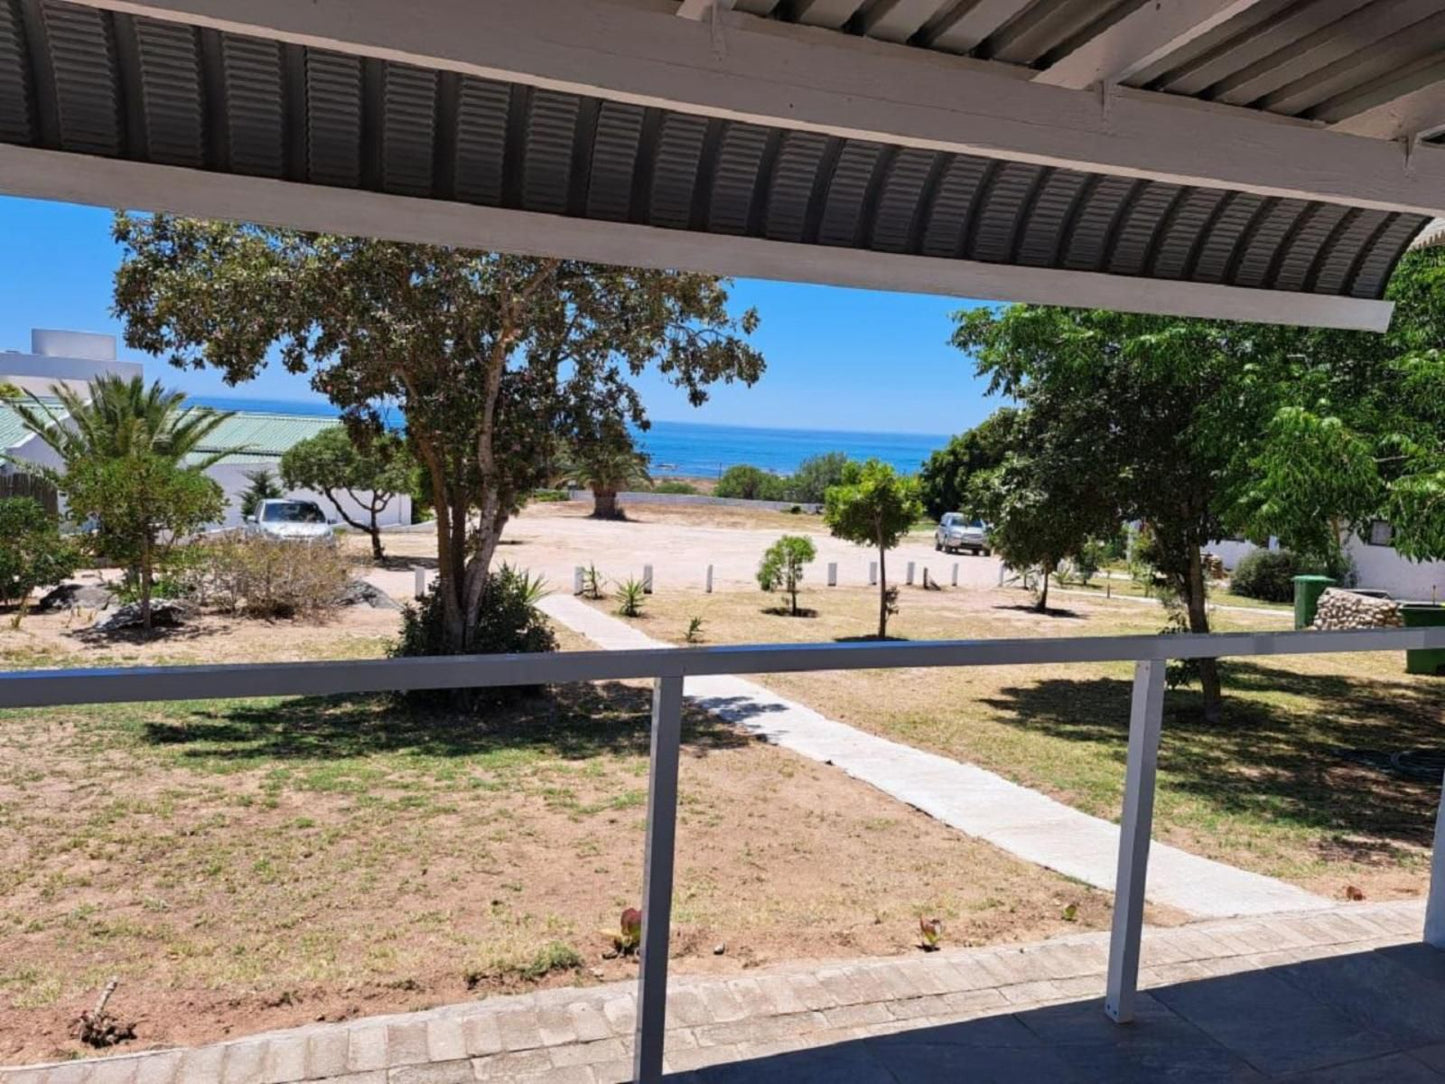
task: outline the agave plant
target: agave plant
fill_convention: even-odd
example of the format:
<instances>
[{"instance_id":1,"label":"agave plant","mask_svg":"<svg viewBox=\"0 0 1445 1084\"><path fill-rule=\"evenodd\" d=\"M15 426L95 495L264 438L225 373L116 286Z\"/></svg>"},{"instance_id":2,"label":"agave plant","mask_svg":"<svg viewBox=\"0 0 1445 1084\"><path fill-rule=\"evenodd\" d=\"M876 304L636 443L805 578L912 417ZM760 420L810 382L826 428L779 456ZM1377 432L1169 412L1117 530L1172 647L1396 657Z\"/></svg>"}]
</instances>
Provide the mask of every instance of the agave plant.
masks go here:
<instances>
[{"instance_id":1,"label":"agave plant","mask_svg":"<svg viewBox=\"0 0 1445 1084\"><path fill-rule=\"evenodd\" d=\"M618 613L622 616L632 618L641 617L645 599L645 586L642 581L634 578L630 578L619 586L619 604Z\"/></svg>"}]
</instances>

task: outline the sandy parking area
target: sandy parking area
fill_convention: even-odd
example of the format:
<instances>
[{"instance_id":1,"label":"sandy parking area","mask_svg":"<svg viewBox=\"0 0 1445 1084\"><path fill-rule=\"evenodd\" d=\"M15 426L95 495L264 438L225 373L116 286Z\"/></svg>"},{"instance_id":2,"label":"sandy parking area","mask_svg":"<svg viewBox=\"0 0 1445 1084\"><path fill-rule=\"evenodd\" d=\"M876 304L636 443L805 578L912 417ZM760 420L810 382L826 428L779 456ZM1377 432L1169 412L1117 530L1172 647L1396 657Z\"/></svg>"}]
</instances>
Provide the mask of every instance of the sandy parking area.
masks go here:
<instances>
[{"instance_id":1,"label":"sandy parking area","mask_svg":"<svg viewBox=\"0 0 1445 1084\"><path fill-rule=\"evenodd\" d=\"M809 582L823 584L828 562L838 562L840 585L867 585L869 563L877 552L832 538L818 515L728 515L731 510L644 506L632 506L627 522L592 521L586 504L544 504L530 507L508 525L498 558L546 577L554 588L570 587L574 566L594 564L610 581L642 576L643 565L652 564L657 588L702 588L708 563L713 564L716 589L751 585L763 551L784 532L812 537L819 555L806 574ZM917 532L888 555L889 580L902 583L908 561L916 561L918 577L926 566L934 578L949 583L953 563L959 564L961 586L994 586L998 580L999 560L993 557L953 556L934 552L931 537ZM435 539L430 533L396 533L386 536L387 553L397 558L435 558ZM367 578L399 598L410 597L415 575L404 568L372 571Z\"/></svg>"}]
</instances>

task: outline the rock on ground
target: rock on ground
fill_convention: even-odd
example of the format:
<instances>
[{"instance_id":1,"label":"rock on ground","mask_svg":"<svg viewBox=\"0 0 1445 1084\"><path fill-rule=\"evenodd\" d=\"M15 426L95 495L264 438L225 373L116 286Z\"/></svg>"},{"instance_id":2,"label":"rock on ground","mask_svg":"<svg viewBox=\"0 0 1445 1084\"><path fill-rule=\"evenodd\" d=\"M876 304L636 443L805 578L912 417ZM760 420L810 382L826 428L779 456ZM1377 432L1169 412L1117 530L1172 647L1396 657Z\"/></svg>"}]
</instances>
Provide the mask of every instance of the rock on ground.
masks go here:
<instances>
[{"instance_id":1,"label":"rock on ground","mask_svg":"<svg viewBox=\"0 0 1445 1084\"><path fill-rule=\"evenodd\" d=\"M165 599L153 599L151 603L151 623L153 628L179 627L198 616L198 608L193 604L183 600ZM142 627L142 609L139 601L121 606L108 619L93 626L94 631L107 632Z\"/></svg>"}]
</instances>

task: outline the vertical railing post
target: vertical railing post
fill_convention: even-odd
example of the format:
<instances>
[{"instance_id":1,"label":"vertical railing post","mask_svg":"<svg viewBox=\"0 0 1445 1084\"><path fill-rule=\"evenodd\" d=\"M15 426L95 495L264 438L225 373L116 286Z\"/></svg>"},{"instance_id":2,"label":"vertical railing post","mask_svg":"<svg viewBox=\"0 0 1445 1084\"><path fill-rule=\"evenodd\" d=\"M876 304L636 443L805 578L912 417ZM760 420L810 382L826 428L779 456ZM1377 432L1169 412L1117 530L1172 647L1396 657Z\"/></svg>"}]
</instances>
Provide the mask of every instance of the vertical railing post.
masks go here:
<instances>
[{"instance_id":1,"label":"vertical railing post","mask_svg":"<svg viewBox=\"0 0 1445 1084\"><path fill-rule=\"evenodd\" d=\"M1118 1024L1133 1021L1137 980L1161 726L1166 660L1140 660L1136 665L1132 697L1125 786L1104 1011Z\"/></svg>"},{"instance_id":2,"label":"vertical railing post","mask_svg":"<svg viewBox=\"0 0 1445 1084\"><path fill-rule=\"evenodd\" d=\"M666 1013L667 973L673 881L683 679L679 676L661 676L655 680L652 711L649 785L645 840L642 932L634 1055L634 1082L649 1084L660 1080L662 1075Z\"/></svg>"},{"instance_id":3,"label":"vertical railing post","mask_svg":"<svg viewBox=\"0 0 1445 1084\"><path fill-rule=\"evenodd\" d=\"M1442 783L1442 799L1437 815L1432 856L1430 886L1425 919L1424 932L1424 941L1437 948L1445 949L1445 783Z\"/></svg>"}]
</instances>

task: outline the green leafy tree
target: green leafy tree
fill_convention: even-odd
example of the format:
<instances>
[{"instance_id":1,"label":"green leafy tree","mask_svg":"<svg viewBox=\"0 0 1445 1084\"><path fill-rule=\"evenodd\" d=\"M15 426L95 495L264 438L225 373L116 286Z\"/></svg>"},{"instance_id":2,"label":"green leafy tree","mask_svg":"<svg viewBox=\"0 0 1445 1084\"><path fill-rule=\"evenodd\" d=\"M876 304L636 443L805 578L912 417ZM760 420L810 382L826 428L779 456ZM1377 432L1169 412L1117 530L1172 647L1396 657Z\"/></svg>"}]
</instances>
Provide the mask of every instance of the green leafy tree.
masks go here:
<instances>
[{"instance_id":1,"label":"green leafy tree","mask_svg":"<svg viewBox=\"0 0 1445 1084\"><path fill-rule=\"evenodd\" d=\"M945 447L932 453L924 463L919 474L920 496L928 516L935 521L950 512L961 512L972 517L984 514L990 472L998 469L1015 443L1018 413L1014 408L1000 408L978 425L952 438Z\"/></svg>"},{"instance_id":2,"label":"green leafy tree","mask_svg":"<svg viewBox=\"0 0 1445 1084\"><path fill-rule=\"evenodd\" d=\"M610 432L600 433L588 440L574 442L567 451L559 473L565 479L586 487L592 492L594 503L592 517L600 519L619 519L625 516L618 503L618 493L636 485L651 485L650 456L636 447L630 435L624 427L619 426Z\"/></svg>"},{"instance_id":3,"label":"green leafy tree","mask_svg":"<svg viewBox=\"0 0 1445 1084\"><path fill-rule=\"evenodd\" d=\"M804 566L816 558L816 549L812 539L806 536L784 535L769 547L762 559L757 574L759 585L766 593L781 589L790 595L790 614L798 617L799 611L797 600L804 573Z\"/></svg>"},{"instance_id":4,"label":"green leafy tree","mask_svg":"<svg viewBox=\"0 0 1445 1084\"><path fill-rule=\"evenodd\" d=\"M787 481L755 466L740 464L728 468L722 474L714 490L714 496L734 499L779 501L787 499Z\"/></svg>"},{"instance_id":5,"label":"green leafy tree","mask_svg":"<svg viewBox=\"0 0 1445 1084\"><path fill-rule=\"evenodd\" d=\"M143 628L151 628L151 600L155 569L174 544L222 515L226 503L220 487L203 472L240 448L201 451L209 437L231 414L185 406L184 394L141 379L104 375L91 382L85 394L67 386L51 387L58 404L54 409L37 398L13 405L25 426L58 454L62 469L37 469L66 498L72 519L94 518L96 544L105 555L124 562L139 586Z\"/></svg>"},{"instance_id":6,"label":"green leafy tree","mask_svg":"<svg viewBox=\"0 0 1445 1084\"><path fill-rule=\"evenodd\" d=\"M857 544L876 547L879 555L879 606L878 639L886 639L888 617L895 609L896 592L887 587L886 552L895 547L923 512L916 479L899 475L891 466L874 458L862 463L850 462L841 483L826 490L824 516L825 522L834 536Z\"/></svg>"},{"instance_id":7,"label":"green leafy tree","mask_svg":"<svg viewBox=\"0 0 1445 1084\"><path fill-rule=\"evenodd\" d=\"M130 345L184 366L217 367L231 383L249 381L273 355L340 407L352 427L380 433L382 404L396 402L405 415L408 441L425 475L436 516L439 603L448 650L470 650L488 591L488 574L504 527L530 491L545 481L552 451L606 419L644 425L647 417L631 380L653 365L697 405L715 381L755 381L763 370L763 357L746 341L758 322L754 311L731 317L726 282L712 275L632 269L176 218L119 216L114 231L124 256L116 277L115 306Z\"/></svg>"},{"instance_id":8,"label":"green leafy tree","mask_svg":"<svg viewBox=\"0 0 1445 1084\"><path fill-rule=\"evenodd\" d=\"M820 504L825 500L826 490L830 487L841 483L848 461L846 452L829 452L804 459L788 482L789 499L803 503Z\"/></svg>"},{"instance_id":9,"label":"green leafy tree","mask_svg":"<svg viewBox=\"0 0 1445 1084\"><path fill-rule=\"evenodd\" d=\"M379 564L384 558L379 517L399 494L409 491L416 468L401 437L389 432L378 434L363 432L355 439L340 425L329 427L287 449L279 463L286 486L317 491L325 495L348 525L369 535L373 559ZM350 509L356 505L364 511L364 519L353 515ZM341 498L350 497L349 504Z\"/></svg>"},{"instance_id":10,"label":"green leafy tree","mask_svg":"<svg viewBox=\"0 0 1445 1084\"><path fill-rule=\"evenodd\" d=\"M58 518L47 513L40 503L29 497L0 498L0 603L17 606L11 627L18 627L26 611L31 593L41 586L57 584L73 575L81 560L80 548L60 533Z\"/></svg>"},{"instance_id":11,"label":"green leafy tree","mask_svg":"<svg viewBox=\"0 0 1445 1084\"><path fill-rule=\"evenodd\" d=\"M278 479L269 469L263 468L243 473L248 482L247 488L240 495L239 510L244 518L254 517L263 501L284 497L284 492Z\"/></svg>"},{"instance_id":12,"label":"green leafy tree","mask_svg":"<svg viewBox=\"0 0 1445 1084\"><path fill-rule=\"evenodd\" d=\"M954 343L974 356L994 388L1019 401L1028 417L1029 442L1048 432L1052 442L1078 449L1096 483L1106 488L1118 520L1143 522L1149 528L1151 561L1192 633L1210 631L1201 548L1214 539L1238 535L1259 539L1273 535L1308 561L1337 562L1341 535L1376 517L1395 523L1398 551L1411 559L1445 558L1445 253L1435 250L1406 255L1387 292L1398 305L1387 335L1020 306L960 313ZM1199 668L1206 719L1222 713L1217 666L1203 659Z\"/></svg>"}]
</instances>

